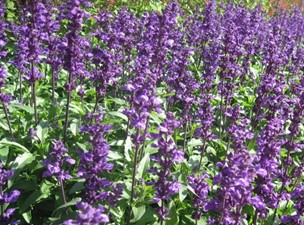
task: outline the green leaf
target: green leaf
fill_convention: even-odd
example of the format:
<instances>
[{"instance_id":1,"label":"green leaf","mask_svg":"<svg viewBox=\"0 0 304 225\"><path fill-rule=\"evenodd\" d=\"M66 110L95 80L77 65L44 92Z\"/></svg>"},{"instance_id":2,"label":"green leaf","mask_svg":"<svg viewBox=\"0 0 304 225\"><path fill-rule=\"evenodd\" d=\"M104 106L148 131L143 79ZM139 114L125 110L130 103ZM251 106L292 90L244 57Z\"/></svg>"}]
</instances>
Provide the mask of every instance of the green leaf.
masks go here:
<instances>
[{"instance_id":1,"label":"green leaf","mask_svg":"<svg viewBox=\"0 0 304 225\"><path fill-rule=\"evenodd\" d=\"M1 148L0 151L0 159L3 164L6 164L8 156L9 151L9 147L5 146Z\"/></svg>"},{"instance_id":2,"label":"green leaf","mask_svg":"<svg viewBox=\"0 0 304 225\"><path fill-rule=\"evenodd\" d=\"M110 161L113 160L117 160L122 159L125 157L123 155L118 152L110 151L109 150L108 157Z\"/></svg>"},{"instance_id":3,"label":"green leaf","mask_svg":"<svg viewBox=\"0 0 304 225\"><path fill-rule=\"evenodd\" d=\"M179 223L178 215L177 212L176 207L174 201L171 201L169 204L169 218L170 218L167 222L166 220L166 225L178 225Z\"/></svg>"},{"instance_id":4,"label":"green leaf","mask_svg":"<svg viewBox=\"0 0 304 225\"><path fill-rule=\"evenodd\" d=\"M179 199L181 203L187 196L188 192L187 190L187 186L183 185L179 190Z\"/></svg>"},{"instance_id":5,"label":"green leaf","mask_svg":"<svg viewBox=\"0 0 304 225\"><path fill-rule=\"evenodd\" d=\"M12 162L11 163L11 167L14 171L15 169L14 175L9 179L8 184L9 189L12 186L13 182L15 179L19 174L23 168L32 162L35 158L36 157L32 154L28 152L26 152L21 155L20 155Z\"/></svg>"},{"instance_id":6,"label":"green leaf","mask_svg":"<svg viewBox=\"0 0 304 225\"><path fill-rule=\"evenodd\" d=\"M157 112L152 112L150 115L150 117L153 121L154 122L158 125L160 125L162 122L163 117L159 114L155 113Z\"/></svg>"},{"instance_id":7,"label":"green leaf","mask_svg":"<svg viewBox=\"0 0 304 225\"><path fill-rule=\"evenodd\" d=\"M82 150L86 152L87 150L87 146L84 144L77 142L76 143Z\"/></svg>"},{"instance_id":8,"label":"green leaf","mask_svg":"<svg viewBox=\"0 0 304 225\"><path fill-rule=\"evenodd\" d=\"M53 217L55 213L60 210L70 206L75 205L75 203L79 202L80 200L81 202L81 198L75 198L65 204L62 205L57 208L53 211L52 215Z\"/></svg>"},{"instance_id":9,"label":"green leaf","mask_svg":"<svg viewBox=\"0 0 304 225\"><path fill-rule=\"evenodd\" d=\"M132 141L130 136L129 135L126 139L124 147L124 155L125 157L128 162L132 161L130 156L129 151L133 150L132 149Z\"/></svg>"},{"instance_id":10,"label":"green leaf","mask_svg":"<svg viewBox=\"0 0 304 225\"><path fill-rule=\"evenodd\" d=\"M198 225L207 225L207 223L206 218L202 217L198 222Z\"/></svg>"},{"instance_id":11,"label":"green leaf","mask_svg":"<svg viewBox=\"0 0 304 225\"><path fill-rule=\"evenodd\" d=\"M22 152L28 152L29 154L29 150L25 147L18 143L5 140L1 140L0 142L0 146L10 146L15 147L16 150L20 150Z\"/></svg>"},{"instance_id":12,"label":"green leaf","mask_svg":"<svg viewBox=\"0 0 304 225\"><path fill-rule=\"evenodd\" d=\"M73 135L76 136L77 135L78 125L76 123L72 123L71 125L70 123L70 129Z\"/></svg>"},{"instance_id":13,"label":"green leaf","mask_svg":"<svg viewBox=\"0 0 304 225\"><path fill-rule=\"evenodd\" d=\"M208 145L206 150L208 153L212 153L215 157L217 155L216 152L216 151L213 147L209 146Z\"/></svg>"},{"instance_id":14,"label":"green leaf","mask_svg":"<svg viewBox=\"0 0 304 225\"><path fill-rule=\"evenodd\" d=\"M8 128L7 124L3 123L0 121L0 127L5 130L8 131L9 131L9 126Z\"/></svg>"},{"instance_id":15,"label":"green leaf","mask_svg":"<svg viewBox=\"0 0 304 225\"><path fill-rule=\"evenodd\" d=\"M187 144L187 145L192 147L201 146L203 144L201 140L199 139L192 138Z\"/></svg>"},{"instance_id":16,"label":"green leaf","mask_svg":"<svg viewBox=\"0 0 304 225\"><path fill-rule=\"evenodd\" d=\"M16 104L14 105L13 106L13 107L18 108L30 114L34 114L34 108L29 106Z\"/></svg>"},{"instance_id":17,"label":"green leaf","mask_svg":"<svg viewBox=\"0 0 304 225\"><path fill-rule=\"evenodd\" d=\"M126 121L128 121L128 117L122 113L120 112L115 111L111 112L108 112L108 114L113 116L118 117Z\"/></svg>"},{"instance_id":18,"label":"green leaf","mask_svg":"<svg viewBox=\"0 0 304 225\"><path fill-rule=\"evenodd\" d=\"M146 154L140 162L138 166L136 177L137 179L142 178L144 173L145 173L149 166L150 162L150 155L148 154Z\"/></svg>"},{"instance_id":19,"label":"green leaf","mask_svg":"<svg viewBox=\"0 0 304 225\"><path fill-rule=\"evenodd\" d=\"M29 211L22 214L22 215L25 221L29 224L31 224L32 214L31 216L31 211Z\"/></svg>"},{"instance_id":20,"label":"green leaf","mask_svg":"<svg viewBox=\"0 0 304 225\"><path fill-rule=\"evenodd\" d=\"M140 219L144 214L146 210L146 206L144 205L142 205L138 207L132 207L132 209L134 217L130 222L133 223L139 221Z\"/></svg>"},{"instance_id":21,"label":"green leaf","mask_svg":"<svg viewBox=\"0 0 304 225\"><path fill-rule=\"evenodd\" d=\"M122 100L124 99L116 98L112 98L110 99L106 99L106 100L108 103L115 102L115 104L120 105L127 105L126 101Z\"/></svg>"},{"instance_id":22,"label":"green leaf","mask_svg":"<svg viewBox=\"0 0 304 225\"><path fill-rule=\"evenodd\" d=\"M48 127L43 127L46 125L39 124L37 127L36 134L39 139L43 145L43 142L44 144L46 137L47 139L48 133Z\"/></svg>"},{"instance_id":23,"label":"green leaf","mask_svg":"<svg viewBox=\"0 0 304 225\"><path fill-rule=\"evenodd\" d=\"M72 187L69 192L69 194L73 194L74 193L84 189L84 185L83 184L85 180L83 179L80 180L72 186Z\"/></svg>"},{"instance_id":24,"label":"green leaf","mask_svg":"<svg viewBox=\"0 0 304 225\"><path fill-rule=\"evenodd\" d=\"M71 102L70 105L70 111L76 114L84 115L85 113L83 109L79 106L76 105L76 102Z\"/></svg>"},{"instance_id":25,"label":"green leaf","mask_svg":"<svg viewBox=\"0 0 304 225\"><path fill-rule=\"evenodd\" d=\"M33 192L23 203L20 209L21 214L22 213L24 212L32 205L39 202L42 199L46 198L50 195L50 191L44 192L44 194L41 190L37 190Z\"/></svg>"},{"instance_id":26,"label":"green leaf","mask_svg":"<svg viewBox=\"0 0 304 225\"><path fill-rule=\"evenodd\" d=\"M27 192L35 190L36 188L37 183L33 180L26 180L22 179L22 180L15 181L12 188L20 190Z\"/></svg>"},{"instance_id":27,"label":"green leaf","mask_svg":"<svg viewBox=\"0 0 304 225\"><path fill-rule=\"evenodd\" d=\"M28 152L27 152L23 153L24 154L18 156L12 163L11 168L15 170L20 169L21 169L30 163L35 159L35 156L32 154Z\"/></svg>"},{"instance_id":28,"label":"green leaf","mask_svg":"<svg viewBox=\"0 0 304 225\"><path fill-rule=\"evenodd\" d=\"M125 140L115 140L111 142L108 144L111 146L124 146Z\"/></svg>"}]
</instances>

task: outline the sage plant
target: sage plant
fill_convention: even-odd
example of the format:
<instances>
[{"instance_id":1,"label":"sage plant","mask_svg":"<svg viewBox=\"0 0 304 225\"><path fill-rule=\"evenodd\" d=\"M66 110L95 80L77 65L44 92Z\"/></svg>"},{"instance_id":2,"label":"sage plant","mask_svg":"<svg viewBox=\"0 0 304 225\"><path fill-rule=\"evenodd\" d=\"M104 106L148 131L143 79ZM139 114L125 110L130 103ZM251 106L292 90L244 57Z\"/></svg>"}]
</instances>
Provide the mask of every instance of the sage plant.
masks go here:
<instances>
[{"instance_id":1,"label":"sage plant","mask_svg":"<svg viewBox=\"0 0 304 225\"><path fill-rule=\"evenodd\" d=\"M2 89L5 83L6 75L7 77L7 72L6 68L2 65L2 61L3 61L7 54L5 47L7 43L6 30L8 29L8 25L6 21L4 19L5 10L6 8L4 2L1 2L0 5L0 56L0 100L2 104L9 130L11 138L14 140L14 138L12 126L9 118L9 114L8 109L6 104L10 102L13 98L7 94L2 92Z\"/></svg>"},{"instance_id":2,"label":"sage plant","mask_svg":"<svg viewBox=\"0 0 304 225\"><path fill-rule=\"evenodd\" d=\"M18 40L17 45L18 49L17 54L16 63L20 73L24 75L24 79L30 83L31 90L32 96L31 103L34 107L34 112L35 124L37 124L39 120L38 115L36 97L36 82L44 76L39 70L37 65L42 62L40 57L45 54L43 46L43 40L48 38L45 32L45 25L47 10L44 3L34 0L27 5L23 7L21 16L20 17L20 21L21 23L18 28Z\"/></svg>"},{"instance_id":3,"label":"sage plant","mask_svg":"<svg viewBox=\"0 0 304 225\"><path fill-rule=\"evenodd\" d=\"M81 127L81 131L90 135L89 141L93 147L87 152L79 151L80 159L80 164L78 168L78 177L85 179L84 186L85 187L84 194L82 200L85 204L90 204L86 207L101 208L100 202L102 201L107 203L109 207L115 207L122 194L123 186L121 183L115 183L101 176L104 173L113 170L114 164L107 162L107 158L110 147L107 143L105 136L110 129L112 125L102 124L103 115L103 111L98 111L94 114L87 114L87 120L93 122L92 124Z\"/></svg>"},{"instance_id":4,"label":"sage plant","mask_svg":"<svg viewBox=\"0 0 304 225\"><path fill-rule=\"evenodd\" d=\"M173 175L170 171L174 163L180 163L184 161L184 152L177 149L173 140L170 136L174 133L174 129L180 126L180 122L176 121L173 113L168 113L164 122L162 122L158 128L158 133L151 133L150 135L157 140L157 143L153 143L151 146L158 149L158 153L151 156L151 160L157 164L149 170L156 175L157 179L150 182L154 186L155 190L155 194L151 202L160 203L161 207L157 207L157 213L160 219L160 224L164 224L164 222L169 214L169 212L166 206L166 201L170 200L172 195L176 194L181 187L181 185Z\"/></svg>"},{"instance_id":5,"label":"sage plant","mask_svg":"<svg viewBox=\"0 0 304 225\"><path fill-rule=\"evenodd\" d=\"M75 160L71 158L68 154L67 155L68 151L64 146L63 142L58 140L54 140L53 143L53 147L50 153L49 152L49 157L42 162L42 165L48 169L42 174L46 177L55 176L56 176L57 179L60 186L62 197L64 204L66 204L67 203L66 198L64 187L64 180L66 180L72 178L70 174L69 175L69 171L64 169L64 166L68 164L71 165L75 164Z\"/></svg>"},{"instance_id":6,"label":"sage plant","mask_svg":"<svg viewBox=\"0 0 304 225\"><path fill-rule=\"evenodd\" d=\"M69 73L68 78L65 87L67 91L67 101L66 106L64 127L63 136L63 142L66 142L67 134L67 130L69 122L69 110L71 98L71 93L75 88L76 83L76 78L80 79L84 79L84 77L89 77L89 73L86 68L84 61L86 50L85 49L90 46L88 40L84 37L80 36L79 32L82 30L83 22L90 14L80 7L83 6L89 7L91 4L85 0L77 1L79 0L69 0L60 7L60 11L59 20L66 19L68 22L67 29L66 38L62 40L62 44L61 45L64 52L63 61L63 68Z\"/></svg>"}]
</instances>

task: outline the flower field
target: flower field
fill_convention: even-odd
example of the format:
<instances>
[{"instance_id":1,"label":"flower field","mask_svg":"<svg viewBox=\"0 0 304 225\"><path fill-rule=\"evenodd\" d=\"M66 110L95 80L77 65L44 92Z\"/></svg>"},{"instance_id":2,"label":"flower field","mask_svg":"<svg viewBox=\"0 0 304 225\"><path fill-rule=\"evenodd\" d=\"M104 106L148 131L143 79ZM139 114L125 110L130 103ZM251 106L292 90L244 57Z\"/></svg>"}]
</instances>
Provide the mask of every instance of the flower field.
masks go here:
<instances>
[{"instance_id":1,"label":"flower field","mask_svg":"<svg viewBox=\"0 0 304 225\"><path fill-rule=\"evenodd\" d=\"M135 225L304 225L304 14L301 8L278 9L270 15L260 7L247 8L240 4L218 3L214 0L186 12L177 1L159 3L160 9L140 12L123 8L110 10L84 0L68 0L64 1L34 0L21 4L11 0L0 0L0 225L17 224L50 225L96 225L100 224Z\"/></svg>"}]
</instances>

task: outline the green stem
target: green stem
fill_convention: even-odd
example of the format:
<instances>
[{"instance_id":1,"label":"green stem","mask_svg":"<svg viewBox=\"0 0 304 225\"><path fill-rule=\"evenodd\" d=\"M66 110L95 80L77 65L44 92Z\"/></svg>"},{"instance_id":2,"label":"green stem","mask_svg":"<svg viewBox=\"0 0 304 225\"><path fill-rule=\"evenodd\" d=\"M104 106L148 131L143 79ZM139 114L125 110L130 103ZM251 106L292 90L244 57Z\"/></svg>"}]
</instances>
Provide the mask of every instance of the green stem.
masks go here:
<instances>
[{"instance_id":1,"label":"green stem","mask_svg":"<svg viewBox=\"0 0 304 225\"><path fill-rule=\"evenodd\" d=\"M14 137L11 124L9 118L8 110L7 107L3 101L2 100L2 104L4 111L8 126L9 130L12 140L15 140ZM1 90L0 92L1 94Z\"/></svg>"},{"instance_id":2,"label":"green stem","mask_svg":"<svg viewBox=\"0 0 304 225\"><path fill-rule=\"evenodd\" d=\"M132 182L130 198L130 208L131 208L133 203L134 197L135 186L136 180L137 166L138 156L139 146L137 143L136 146L134 156L133 168L132 177ZM130 209L128 213L127 224L131 223L130 222L131 214L131 210ZM137 129L136 137L137 136L139 135L139 129Z\"/></svg>"},{"instance_id":3,"label":"green stem","mask_svg":"<svg viewBox=\"0 0 304 225\"><path fill-rule=\"evenodd\" d=\"M140 155L139 160L141 160L142 159L144 155L145 145L145 140L147 139L144 139L142 147L140 150L140 152L139 157ZM144 135L148 134L147 133L149 122L149 118L151 117L148 117L146 121L146 126L144 132L143 136Z\"/></svg>"},{"instance_id":4,"label":"green stem","mask_svg":"<svg viewBox=\"0 0 304 225\"><path fill-rule=\"evenodd\" d=\"M20 71L19 73L19 103L23 102L22 101L22 77Z\"/></svg>"},{"instance_id":5,"label":"green stem","mask_svg":"<svg viewBox=\"0 0 304 225\"><path fill-rule=\"evenodd\" d=\"M52 103L54 107L55 105L55 77L52 66L51 68L52 80Z\"/></svg>"},{"instance_id":6,"label":"green stem","mask_svg":"<svg viewBox=\"0 0 304 225\"><path fill-rule=\"evenodd\" d=\"M34 105L34 113L35 122L36 126L38 123L38 116L37 109L36 94L35 81L31 82L31 87L32 97L32 101ZM34 70L34 64L32 61L31 65L31 69L32 77L35 77Z\"/></svg>"},{"instance_id":7,"label":"green stem","mask_svg":"<svg viewBox=\"0 0 304 225\"><path fill-rule=\"evenodd\" d=\"M69 87L67 98L66 108L65 119L64 127L63 142L64 143L66 142L67 134L68 123L69 115L69 109L71 97L71 91L73 91L69 89L71 89L72 80L72 76L70 72L69 75L68 82L69 86L68 89Z\"/></svg>"},{"instance_id":8,"label":"green stem","mask_svg":"<svg viewBox=\"0 0 304 225\"><path fill-rule=\"evenodd\" d=\"M184 135L183 140L184 138L183 143L183 152L185 152L187 139L187 129L188 121L187 121L184 126Z\"/></svg>"},{"instance_id":9,"label":"green stem","mask_svg":"<svg viewBox=\"0 0 304 225\"><path fill-rule=\"evenodd\" d=\"M257 209L255 212L253 224L256 225L257 225L258 215Z\"/></svg>"},{"instance_id":10,"label":"green stem","mask_svg":"<svg viewBox=\"0 0 304 225\"><path fill-rule=\"evenodd\" d=\"M1 216L3 216L4 212L3 204L0 204L0 208ZM1 185L0 188L0 195L3 196L3 190Z\"/></svg>"},{"instance_id":11,"label":"green stem","mask_svg":"<svg viewBox=\"0 0 304 225\"><path fill-rule=\"evenodd\" d=\"M64 204L66 204L67 203L65 193L63 182L63 180L61 179L59 179L59 182L61 189L62 196Z\"/></svg>"},{"instance_id":12,"label":"green stem","mask_svg":"<svg viewBox=\"0 0 304 225\"><path fill-rule=\"evenodd\" d=\"M201 155L199 164L198 169L198 173L200 170L202 162L202 158L203 158L206 146L206 142L204 139L203 144L201 150Z\"/></svg>"},{"instance_id":13,"label":"green stem","mask_svg":"<svg viewBox=\"0 0 304 225\"><path fill-rule=\"evenodd\" d=\"M164 201L162 198L161 203L161 208L163 212L164 210ZM160 225L163 225L164 223L164 221L162 217L160 219Z\"/></svg>"}]
</instances>

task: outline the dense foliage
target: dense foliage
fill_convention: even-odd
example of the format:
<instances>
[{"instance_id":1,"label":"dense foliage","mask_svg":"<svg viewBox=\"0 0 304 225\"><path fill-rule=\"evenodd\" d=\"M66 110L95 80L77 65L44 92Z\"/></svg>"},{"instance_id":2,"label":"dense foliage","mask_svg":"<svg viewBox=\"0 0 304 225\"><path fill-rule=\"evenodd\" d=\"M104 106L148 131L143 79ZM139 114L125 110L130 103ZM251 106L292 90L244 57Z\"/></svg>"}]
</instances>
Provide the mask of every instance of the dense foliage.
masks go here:
<instances>
[{"instance_id":1,"label":"dense foliage","mask_svg":"<svg viewBox=\"0 0 304 225\"><path fill-rule=\"evenodd\" d=\"M56 7L47 0L34 0L20 7L18 17L14 17L15 5L10 1L0 0L0 97L2 105L0 116L0 224L63 224L67 225L102 224L219 224L227 225L250 224L281 224L304 225L304 200L303 170L304 128L303 124L304 104L304 16L300 9L278 12L271 17L260 8L250 9L232 4L217 5L212 0L203 8L198 8L191 14L184 12L176 2L170 2L161 13L153 11L137 15L123 8L116 13L104 10L99 11L87 0L68 0Z\"/></svg>"}]
</instances>

